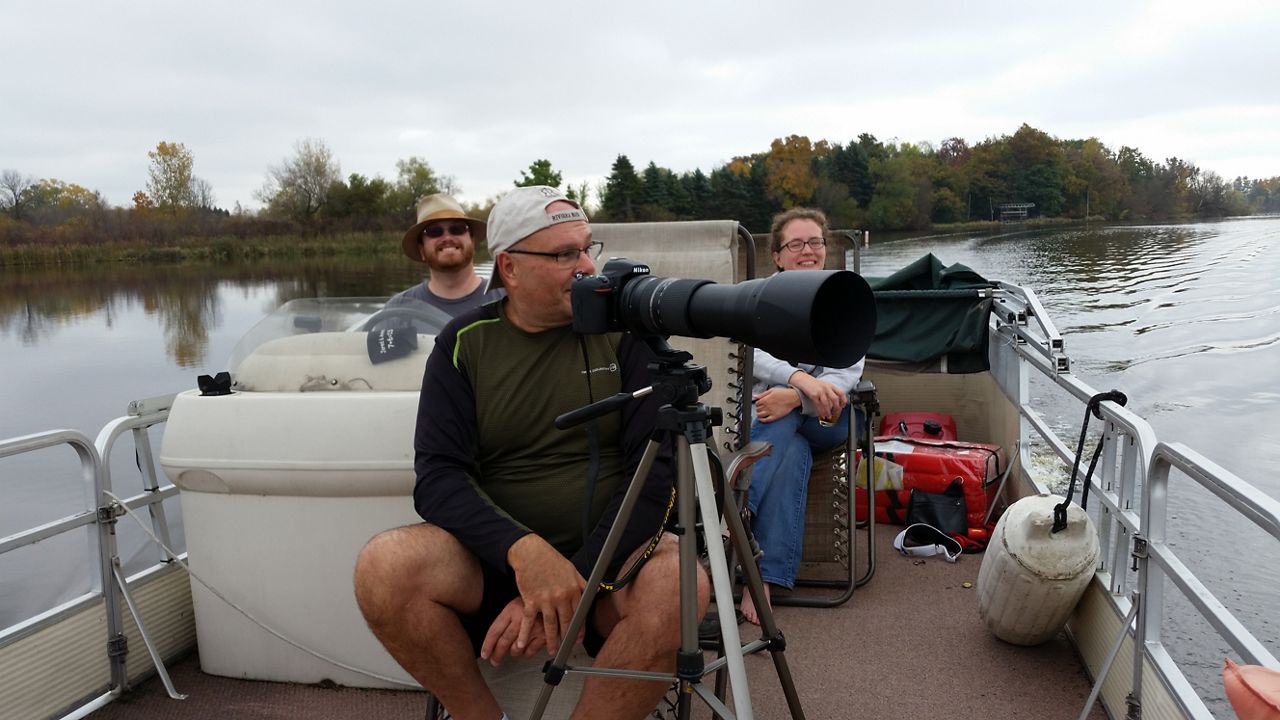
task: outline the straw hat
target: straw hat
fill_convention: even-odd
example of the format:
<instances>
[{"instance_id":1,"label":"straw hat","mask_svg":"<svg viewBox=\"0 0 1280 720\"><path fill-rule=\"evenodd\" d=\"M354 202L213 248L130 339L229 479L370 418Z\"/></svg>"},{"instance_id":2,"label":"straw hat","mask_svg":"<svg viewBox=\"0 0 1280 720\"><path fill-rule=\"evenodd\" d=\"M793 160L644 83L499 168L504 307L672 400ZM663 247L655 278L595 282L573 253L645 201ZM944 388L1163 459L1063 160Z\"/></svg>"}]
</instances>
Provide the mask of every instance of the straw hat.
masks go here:
<instances>
[{"instance_id":1,"label":"straw hat","mask_svg":"<svg viewBox=\"0 0 1280 720\"><path fill-rule=\"evenodd\" d=\"M440 193L424 196L418 199L416 207L417 221L405 234L402 240L403 253L414 261L423 262L418 246L423 231L428 223L439 220L458 219L464 220L468 224L473 242L477 245L486 239L486 225L483 221L467 216L458 202L449 194Z\"/></svg>"}]
</instances>

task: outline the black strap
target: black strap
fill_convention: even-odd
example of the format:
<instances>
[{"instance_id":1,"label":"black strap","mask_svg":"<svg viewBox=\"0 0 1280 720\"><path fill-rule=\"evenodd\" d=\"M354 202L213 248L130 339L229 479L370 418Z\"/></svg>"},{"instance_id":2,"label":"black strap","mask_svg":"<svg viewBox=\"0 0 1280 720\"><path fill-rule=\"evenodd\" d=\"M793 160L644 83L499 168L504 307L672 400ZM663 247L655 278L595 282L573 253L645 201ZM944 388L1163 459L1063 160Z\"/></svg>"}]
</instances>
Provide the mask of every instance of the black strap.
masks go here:
<instances>
[{"instance_id":1,"label":"black strap","mask_svg":"<svg viewBox=\"0 0 1280 720\"><path fill-rule=\"evenodd\" d=\"M1057 533L1067 528L1067 509L1074 494L1078 471L1084 450L1090 414L1102 419L1099 404L1104 401L1111 401L1123 406L1127 404L1127 398L1121 391L1114 390L1096 394L1088 401L1071 473L1069 486L1064 501L1054 507L1054 523L1050 532ZM1081 508L1087 510L1087 501L1090 479L1096 467L1104 441L1100 437L1085 476L1082 489Z\"/></svg>"},{"instance_id":2,"label":"black strap","mask_svg":"<svg viewBox=\"0 0 1280 720\"><path fill-rule=\"evenodd\" d=\"M889 490L881 495L888 501L885 508L886 516L891 524L895 524L902 525L906 523L906 506L902 502L900 492L896 490Z\"/></svg>"},{"instance_id":3,"label":"black strap","mask_svg":"<svg viewBox=\"0 0 1280 720\"><path fill-rule=\"evenodd\" d=\"M594 501L594 490L599 470L600 452L597 421L593 419L585 424L589 451L589 461L583 505L582 524L582 542L586 543L592 532L591 512ZM584 373L587 385L588 404L595 403L591 384L591 369L587 350L584 338L579 334L579 341L584 363Z\"/></svg>"}]
</instances>

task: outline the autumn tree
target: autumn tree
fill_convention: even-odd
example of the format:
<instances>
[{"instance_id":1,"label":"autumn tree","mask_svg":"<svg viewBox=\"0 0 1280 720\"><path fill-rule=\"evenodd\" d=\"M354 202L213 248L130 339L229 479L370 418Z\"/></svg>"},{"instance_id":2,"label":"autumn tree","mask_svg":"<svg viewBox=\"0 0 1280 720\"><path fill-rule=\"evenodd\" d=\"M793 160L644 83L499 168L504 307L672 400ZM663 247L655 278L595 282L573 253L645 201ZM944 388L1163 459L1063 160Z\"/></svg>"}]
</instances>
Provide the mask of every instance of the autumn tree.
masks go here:
<instances>
[{"instance_id":1,"label":"autumn tree","mask_svg":"<svg viewBox=\"0 0 1280 720\"><path fill-rule=\"evenodd\" d=\"M169 211L195 205L195 194L193 170L193 157L190 151L181 143L161 141L154 150L147 152L150 160L146 185L147 194L159 209Z\"/></svg>"},{"instance_id":2,"label":"autumn tree","mask_svg":"<svg viewBox=\"0 0 1280 720\"><path fill-rule=\"evenodd\" d=\"M1069 140L1063 144L1066 168L1063 182L1064 204L1064 214L1076 217L1099 215L1118 220L1126 187L1116 155L1096 138L1091 137L1085 140Z\"/></svg>"},{"instance_id":3,"label":"autumn tree","mask_svg":"<svg viewBox=\"0 0 1280 720\"><path fill-rule=\"evenodd\" d=\"M819 182L812 171L815 158L825 154L829 149L825 141L820 141L817 147L806 136L793 135L772 141L767 158L767 173L766 186L769 198L784 209L810 204Z\"/></svg>"},{"instance_id":4,"label":"autumn tree","mask_svg":"<svg viewBox=\"0 0 1280 720\"><path fill-rule=\"evenodd\" d=\"M552 169L551 162L546 159L538 159L531 163L527 172L521 170L521 178L513 182L516 187L541 186L560 187L562 180L562 174Z\"/></svg>"},{"instance_id":5,"label":"autumn tree","mask_svg":"<svg viewBox=\"0 0 1280 720\"><path fill-rule=\"evenodd\" d=\"M256 194L257 198L267 204L269 212L300 222L310 222L327 202L330 187L340 179L340 166L327 145L321 139L305 139L296 142L294 156L283 159L280 164L269 168L265 184Z\"/></svg>"},{"instance_id":6,"label":"autumn tree","mask_svg":"<svg viewBox=\"0 0 1280 720\"><path fill-rule=\"evenodd\" d=\"M107 210L107 203L100 193L77 184L49 178L40 180L28 189L24 195L27 200L27 211L32 222L41 225L55 225L76 218L90 218L99 216Z\"/></svg>"}]
</instances>

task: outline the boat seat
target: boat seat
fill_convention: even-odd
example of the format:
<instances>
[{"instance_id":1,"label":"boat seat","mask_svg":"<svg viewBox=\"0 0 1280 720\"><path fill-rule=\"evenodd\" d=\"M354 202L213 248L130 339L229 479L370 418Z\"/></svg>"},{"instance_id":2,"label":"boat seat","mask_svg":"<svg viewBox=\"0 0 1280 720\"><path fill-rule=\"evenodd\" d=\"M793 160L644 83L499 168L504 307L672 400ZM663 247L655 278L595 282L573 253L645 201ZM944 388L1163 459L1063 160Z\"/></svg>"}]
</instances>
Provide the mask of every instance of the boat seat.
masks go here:
<instances>
[{"instance_id":1,"label":"boat seat","mask_svg":"<svg viewBox=\"0 0 1280 720\"><path fill-rule=\"evenodd\" d=\"M276 338L260 345L233 371L234 389L253 392L366 391L419 391L426 359L434 343L434 335L419 334L417 348L403 357L375 364L370 361L366 332L316 332Z\"/></svg>"}]
</instances>

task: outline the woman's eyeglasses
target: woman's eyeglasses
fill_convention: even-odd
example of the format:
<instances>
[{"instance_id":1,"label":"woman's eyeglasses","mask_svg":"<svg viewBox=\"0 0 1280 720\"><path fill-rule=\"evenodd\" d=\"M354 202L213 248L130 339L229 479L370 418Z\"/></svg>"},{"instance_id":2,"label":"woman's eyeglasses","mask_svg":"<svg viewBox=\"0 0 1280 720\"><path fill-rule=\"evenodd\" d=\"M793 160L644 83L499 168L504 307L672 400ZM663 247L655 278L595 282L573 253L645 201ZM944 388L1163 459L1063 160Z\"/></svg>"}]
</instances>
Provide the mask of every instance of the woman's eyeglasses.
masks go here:
<instances>
[{"instance_id":1,"label":"woman's eyeglasses","mask_svg":"<svg viewBox=\"0 0 1280 720\"><path fill-rule=\"evenodd\" d=\"M434 239L443 236L447 230L448 234L455 236L461 236L469 232L469 226L465 223L454 223L447 225L435 225L429 226L423 230L422 234L424 238Z\"/></svg>"},{"instance_id":2,"label":"woman's eyeglasses","mask_svg":"<svg viewBox=\"0 0 1280 720\"><path fill-rule=\"evenodd\" d=\"M821 237L814 237L806 240L802 239L795 239L783 244L780 246L790 252L797 253L801 251L805 245L815 250L826 246L827 242L825 238Z\"/></svg>"},{"instance_id":3,"label":"woman's eyeglasses","mask_svg":"<svg viewBox=\"0 0 1280 720\"><path fill-rule=\"evenodd\" d=\"M553 258L559 267L568 268L576 265L581 254L587 254L593 261L599 257L603 248L603 242L593 241L583 248L574 248L553 252L549 252L514 249L507 250L510 253Z\"/></svg>"}]
</instances>

